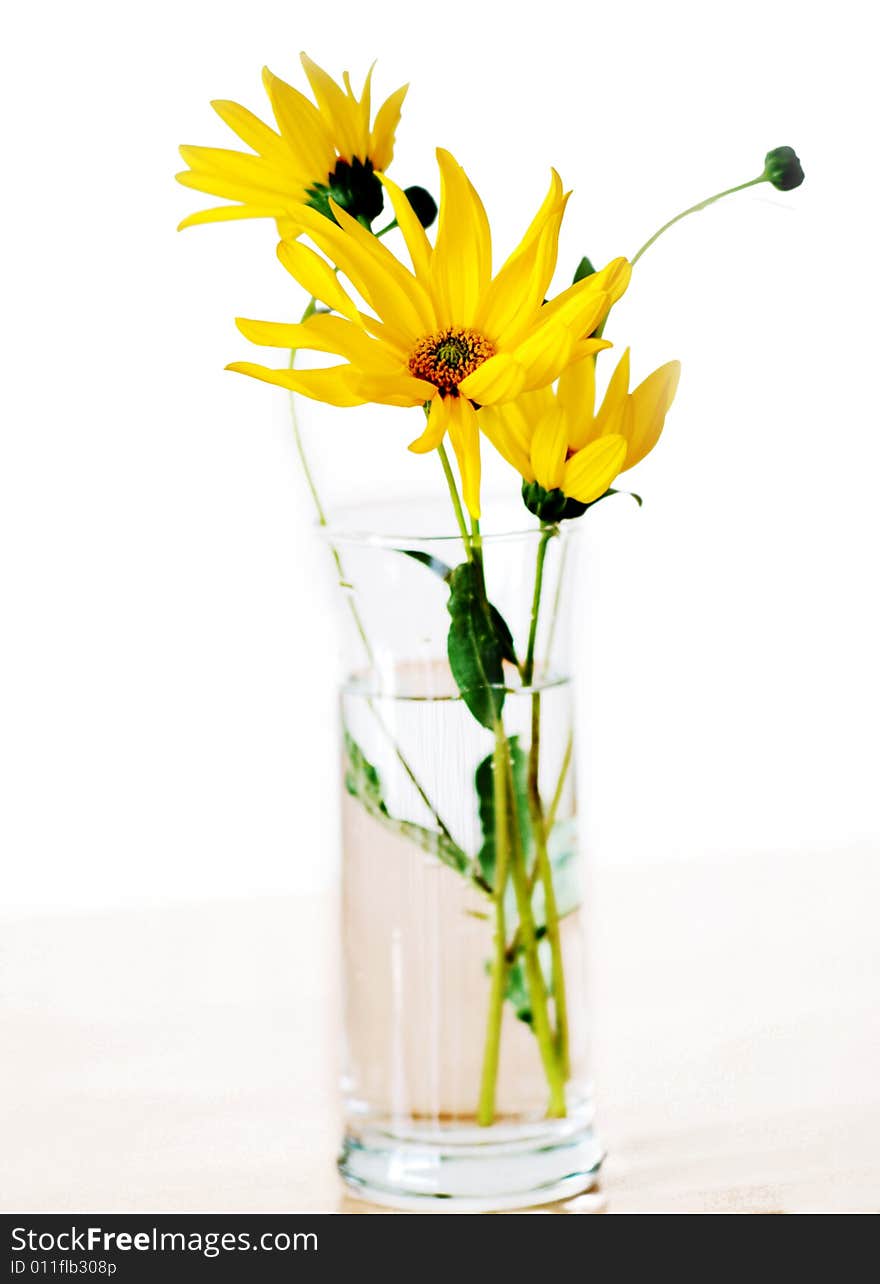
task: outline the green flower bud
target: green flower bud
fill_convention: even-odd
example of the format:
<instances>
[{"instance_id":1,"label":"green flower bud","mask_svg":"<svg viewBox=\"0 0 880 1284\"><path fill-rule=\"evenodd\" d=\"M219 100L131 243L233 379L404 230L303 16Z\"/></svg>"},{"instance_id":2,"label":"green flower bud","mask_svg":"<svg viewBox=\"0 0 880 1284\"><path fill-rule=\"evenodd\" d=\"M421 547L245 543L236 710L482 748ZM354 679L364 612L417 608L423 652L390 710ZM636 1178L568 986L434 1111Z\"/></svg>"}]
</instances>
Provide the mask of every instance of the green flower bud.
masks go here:
<instances>
[{"instance_id":1,"label":"green flower bud","mask_svg":"<svg viewBox=\"0 0 880 1284\"><path fill-rule=\"evenodd\" d=\"M406 188L404 193L423 228L429 228L435 220L438 212L436 203L431 195L425 188L416 185Z\"/></svg>"},{"instance_id":2,"label":"green flower bud","mask_svg":"<svg viewBox=\"0 0 880 1284\"><path fill-rule=\"evenodd\" d=\"M589 509L606 499L619 494L630 496L640 508L643 503L642 497L633 492L609 488L595 500L584 503L569 497L559 488L547 491L539 483L524 481L522 487L522 498L527 509L545 523L555 523L580 517Z\"/></svg>"},{"instance_id":3,"label":"green flower bud","mask_svg":"<svg viewBox=\"0 0 880 1284\"><path fill-rule=\"evenodd\" d=\"M805 176L799 159L793 149L787 146L782 146L767 153L765 159L764 176L777 190L784 191L793 190L802 184Z\"/></svg>"},{"instance_id":4,"label":"green flower bud","mask_svg":"<svg viewBox=\"0 0 880 1284\"><path fill-rule=\"evenodd\" d=\"M565 495L561 489L545 490L539 483L523 481L522 497L527 509L545 523L553 523L582 516L588 506Z\"/></svg>"}]
</instances>

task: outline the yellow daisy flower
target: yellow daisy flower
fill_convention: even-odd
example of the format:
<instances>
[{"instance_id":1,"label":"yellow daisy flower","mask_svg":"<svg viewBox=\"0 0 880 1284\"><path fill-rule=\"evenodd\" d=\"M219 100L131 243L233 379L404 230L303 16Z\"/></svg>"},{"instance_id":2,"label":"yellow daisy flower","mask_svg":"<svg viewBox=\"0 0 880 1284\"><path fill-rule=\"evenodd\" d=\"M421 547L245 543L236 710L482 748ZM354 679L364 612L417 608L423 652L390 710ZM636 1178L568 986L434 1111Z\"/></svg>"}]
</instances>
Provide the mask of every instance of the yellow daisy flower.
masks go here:
<instances>
[{"instance_id":1,"label":"yellow daisy flower","mask_svg":"<svg viewBox=\"0 0 880 1284\"><path fill-rule=\"evenodd\" d=\"M479 407L500 404L553 382L569 362L610 345L589 336L629 283L629 264L621 258L544 303L556 261L559 230L567 199L555 170L546 198L515 251L493 276L490 230L483 204L463 169L447 151L438 150L441 190L437 242L433 250L403 191L383 176L413 266L411 271L378 240L335 204L331 206L339 226L304 207L297 212L297 225L341 272L374 315L362 312L326 259L299 241L281 242L278 256L296 281L339 316L317 315L296 326L238 319L240 331L256 344L337 354L345 363L318 370L271 369L248 362L235 363L228 368L336 405L349 406L372 402L400 406L424 405L428 411L427 427L409 449L424 453L438 446L448 430L459 464L465 501L472 516L479 516Z\"/></svg>"},{"instance_id":2,"label":"yellow daisy flower","mask_svg":"<svg viewBox=\"0 0 880 1284\"><path fill-rule=\"evenodd\" d=\"M527 485L523 492L528 506L546 521L581 515L584 507L602 496L617 476L642 460L656 446L678 385L681 363L673 360L654 371L630 393L630 360L627 348L616 367L599 410L595 412L595 362L590 358L568 366L561 374L555 394L549 387L522 396L508 406L487 408L481 417L481 429L504 457L518 470Z\"/></svg>"},{"instance_id":3,"label":"yellow daisy flower","mask_svg":"<svg viewBox=\"0 0 880 1284\"><path fill-rule=\"evenodd\" d=\"M264 68L263 81L278 127L277 132L245 108L231 101L216 101L211 104L221 118L255 154L228 149L182 146L180 152L189 169L175 176L182 185L239 203L198 211L181 222L180 228L209 222L243 218L267 217L281 219L301 205L309 205L329 216L331 199L355 216L370 221L382 211L383 195L378 176L392 161L395 134L408 86L401 87L384 102L371 125L371 67L359 100L354 93L348 71L343 74L344 89L303 53L300 58L313 92L315 103Z\"/></svg>"}]
</instances>

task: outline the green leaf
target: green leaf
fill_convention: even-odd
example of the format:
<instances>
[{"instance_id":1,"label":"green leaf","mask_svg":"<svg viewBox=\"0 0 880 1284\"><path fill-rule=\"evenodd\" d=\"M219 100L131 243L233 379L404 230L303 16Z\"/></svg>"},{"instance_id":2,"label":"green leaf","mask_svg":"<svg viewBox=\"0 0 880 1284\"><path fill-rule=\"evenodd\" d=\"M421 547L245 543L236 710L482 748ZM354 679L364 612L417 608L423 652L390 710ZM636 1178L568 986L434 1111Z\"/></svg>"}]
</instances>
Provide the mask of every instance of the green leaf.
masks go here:
<instances>
[{"instance_id":1,"label":"green leaf","mask_svg":"<svg viewBox=\"0 0 880 1284\"><path fill-rule=\"evenodd\" d=\"M465 852L447 835L440 831L421 826L413 822L388 817L388 827L392 828L402 837L408 839L427 853L435 857L459 874L471 878L473 874L472 864ZM486 888L479 884L481 891L486 891Z\"/></svg>"},{"instance_id":2,"label":"green leaf","mask_svg":"<svg viewBox=\"0 0 880 1284\"><path fill-rule=\"evenodd\" d=\"M584 256L580 261L576 269L573 279L573 284L577 284L582 280L594 274L596 270L592 264L588 257Z\"/></svg>"},{"instance_id":3,"label":"green leaf","mask_svg":"<svg viewBox=\"0 0 880 1284\"><path fill-rule=\"evenodd\" d=\"M348 763L345 776L345 786L349 794L358 799L372 812L378 812L385 816L389 816L382 795L381 781L377 769L370 763L357 743L346 730L344 734L346 755Z\"/></svg>"},{"instance_id":4,"label":"green leaf","mask_svg":"<svg viewBox=\"0 0 880 1284\"><path fill-rule=\"evenodd\" d=\"M475 718L487 729L492 729L501 712L505 697L502 661L512 651L512 640L506 624L500 634L497 621L501 618L486 605L479 568L472 562L466 562L453 569L449 579L450 594L448 609L451 619L447 643L447 650L451 671L464 701Z\"/></svg>"},{"instance_id":5,"label":"green leaf","mask_svg":"<svg viewBox=\"0 0 880 1284\"><path fill-rule=\"evenodd\" d=\"M582 902L581 872L577 842L576 818L572 817L555 822L548 837L548 856L551 868L558 916L563 918L577 910ZM537 925L544 926L546 919L542 885L539 879L535 892L535 914Z\"/></svg>"},{"instance_id":6,"label":"green leaf","mask_svg":"<svg viewBox=\"0 0 880 1284\"><path fill-rule=\"evenodd\" d=\"M508 966L505 994L504 998L512 1004L517 1018L531 1027L533 1015L524 966L520 958Z\"/></svg>"},{"instance_id":7,"label":"green leaf","mask_svg":"<svg viewBox=\"0 0 880 1284\"><path fill-rule=\"evenodd\" d=\"M505 993L505 999L512 1004L517 1018L532 1027L533 1014L522 953L508 965ZM538 960L548 994L552 991L552 963L550 950L542 942L538 950Z\"/></svg>"},{"instance_id":8,"label":"green leaf","mask_svg":"<svg viewBox=\"0 0 880 1284\"><path fill-rule=\"evenodd\" d=\"M643 500L641 496L634 492L613 488L609 488L609 489L602 498L619 494L627 496L633 499L639 507L643 507Z\"/></svg>"},{"instance_id":9,"label":"green leaf","mask_svg":"<svg viewBox=\"0 0 880 1284\"><path fill-rule=\"evenodd\" d=\"M447 833L420 825L411 821L399 819L391 815L384 800L380 776L376 768L367 758L353 737L346 731L344 736L347 761L345 784L348 793L359 801L371 816L390 831L412 842L422 850L438 859L459 874L473 880L482 891L488 891L471 860Z\"/></svg>"},{"instance_id":10,"label":"green leaf","mask_svg":"<svg viewBox=\"0 0 880 1284\"><path fill-rule=\"evenodd\" d=\"M501 649L502 659L518 666L518 663L513 638L507 623L494 606L489 602L489 612Z\"/></svg>"},{"instance_id":11,"label":"green leaf","mask_svg":"<svg viewBox=\"0 0 880 1284\"><path fill-rule=\"evenodd\" d=\"M585 511L606 499L618 495L624 495L633 499L639 507L643 507L643 501L642 497L634 492L613 488L609 488L603 494L593 501L584 506Z\"/></svg>"},{"instance_id":12,"label":"green leaf","mask_svg":"<svg viewBox=\"0 0 880 1284\"><path fill-rule=\"evenodd\" d=\"M494 755L490 754L480 762L475 773L475 783L483 842L476 858L485 881L493 889L496 860L496 823L494 793ZM527 787L528 759L520 747L518 737L513 736L508 741L514 786L516 811L523 853L528 858L532 851L533 839L530 821Z\"/></svg>"},{"instance_id":13,"label":"green leaf","mask_svg":"<svg viewBox=\"0 0 880 1284\"><path fill-rule=\"evenodd\" d=\"M453 572L452 568L441 560L421 550L401 549L401 553L423 564L442 580L448 583Z\"/></svg>"},{"instance_id":14,"label":"green leaf","mask_svg":"<svg viewBox=\"0 0 880 1284\"><path fill-rule=\"evenodd\" d=\"M502 650L502 658L514 664L518 664L515 648L511 632L505 620L494 606L489 602L488 610ZM455 571L441 560L421 550L401 549L402 553L424 565L443 581L450 585Z\"/></svg>"}]
</instances>

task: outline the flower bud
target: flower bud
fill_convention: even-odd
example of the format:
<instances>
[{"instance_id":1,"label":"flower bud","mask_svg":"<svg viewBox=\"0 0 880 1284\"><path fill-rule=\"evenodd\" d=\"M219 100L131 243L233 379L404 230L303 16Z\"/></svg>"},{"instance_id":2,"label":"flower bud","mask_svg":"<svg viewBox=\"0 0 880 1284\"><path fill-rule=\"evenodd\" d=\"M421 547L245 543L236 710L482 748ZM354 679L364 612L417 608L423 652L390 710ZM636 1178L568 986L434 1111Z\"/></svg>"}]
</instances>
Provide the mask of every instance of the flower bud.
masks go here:
<instances>
[{"instance_id":1,"label":"flower bud","mask_svg":"<svg viewBox=\"0 0 880 1284\"><path fill-rule=\"evenodd\" d=\"M406 188L404 193L423 228L431 227L437 216L437 205L430 193L423 187L417 185Z\"/></svg>"},{"instance_id":2,"label":"flower bud","mask_svg":"<svg viewBox=\"0 0 880 1284\"><path fill-rule=\"evenodd\" d=\"M561 489L557 488L548 491L537 482L523 481L522 497L527 509L545 523L553 523L582 516L588 506L565 495Z\"/></svg>"},{"instance_id":3,"label":"flower bud","mask_svg":"<svg viewBox=\"0 0 880 1284\"><path fill-rule=\"evenodd\" d=\"M797 188L804 180L804 172L798 157L792 148L787 146L782 146L767 153L765 159L764 176L777 190L788 191Z\"/></svg>"}]
</instances>

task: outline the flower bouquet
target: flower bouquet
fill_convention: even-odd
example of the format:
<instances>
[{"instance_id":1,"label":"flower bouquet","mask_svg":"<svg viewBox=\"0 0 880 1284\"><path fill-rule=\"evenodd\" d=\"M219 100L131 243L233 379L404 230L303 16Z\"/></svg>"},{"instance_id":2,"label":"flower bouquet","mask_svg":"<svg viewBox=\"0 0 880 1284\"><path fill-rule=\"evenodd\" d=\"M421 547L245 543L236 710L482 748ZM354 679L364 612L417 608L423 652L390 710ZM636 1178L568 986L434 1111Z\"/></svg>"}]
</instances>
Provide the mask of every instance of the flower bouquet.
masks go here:
<instances>
[{"instance_id":1,"label":"flower bouquet","mask_svg":"<svg viewBox=\"0 0 880 1284\"><path fill-rule=\"evenodd\" d=\"M342 687L345 1002L344 1139L339 1168L351 1191L384 1204L464 1210L520 1207L573 1194L590 1185L603 1155L593 1127L583 969L585 946L577 861L574 736L566 625L576 535L593 506L621 492L617 482L657 445L679 381L679 362L670 360L632 386L629 349L604 370L612 344L611 314L641 256L674 222L742 188L765 182L787 191L804 179L797 156L788 146L769 152L760 176L687 209L659 229L631 258L617 257L598 270L583 257L564 287L556 290L558 236L569 196L557 172L517 247L497 266L486 211L468 175L448 151L438 150L439 200L421 186L401 187L388 174L406 86L371 113L371 72L358 98L346 72L342 86L303 54L313 99L264 71L275 128L234 102L212 106L249 151L184 146L182 184L231 202L190 215L180 226L242 218L271 218L279 231L278 257L306 299L299 321L237 320L245 339L283 354L275 366L240 360L228 368L290 391L296 442L345 605L347 666ZM381 405L417 454L434 456L443 507L383 505L373 518L330 523L318 493L293 405L296 395L337 406ZM486 441L508 462L518 517L482 515L481 448Z\"/></svg>"}]
</instances>

